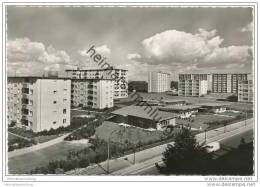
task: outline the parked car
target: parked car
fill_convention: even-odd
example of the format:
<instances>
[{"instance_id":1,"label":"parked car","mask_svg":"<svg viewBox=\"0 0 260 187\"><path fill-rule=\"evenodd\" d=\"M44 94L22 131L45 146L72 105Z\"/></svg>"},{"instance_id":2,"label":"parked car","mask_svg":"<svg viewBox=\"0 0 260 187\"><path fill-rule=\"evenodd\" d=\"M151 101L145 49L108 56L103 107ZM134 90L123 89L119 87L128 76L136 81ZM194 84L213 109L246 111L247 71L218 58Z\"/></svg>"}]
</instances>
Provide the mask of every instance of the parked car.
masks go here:
<instances>
[{"instance_id":1,"label":"parked car","mask_svg":"<svg viewBox=\"0 0 260 187\"><path fill-rule=\"evenodd\" d=\"M214 152L220 149L220 143L218 142L212 142L206 145L205 146L208 153Z\"/></svg>"}]
</instances>

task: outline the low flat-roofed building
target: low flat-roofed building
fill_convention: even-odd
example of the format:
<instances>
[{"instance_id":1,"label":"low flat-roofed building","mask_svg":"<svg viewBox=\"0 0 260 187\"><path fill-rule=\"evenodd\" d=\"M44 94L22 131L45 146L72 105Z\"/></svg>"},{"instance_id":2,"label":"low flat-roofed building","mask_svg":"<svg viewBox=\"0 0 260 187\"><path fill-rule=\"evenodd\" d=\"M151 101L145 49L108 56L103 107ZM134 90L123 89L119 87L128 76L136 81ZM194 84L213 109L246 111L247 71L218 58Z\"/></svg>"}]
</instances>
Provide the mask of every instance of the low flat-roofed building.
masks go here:
<instances>
[{"instance_id":1,"label":"low flat-roofed building","mask_svg":"<svg viewBox=\"0 0 260 187\"><path fill-rule=\"evenodd\" d=\"M166 106L157 108L162 111L171 112L175 114L181 118L188 118L195 113L199 111L200 106L196 105L181 105L183 106L177 105L179 106L175 105L170 105Z\"/></svg>"},{"instance_id":2,"label":"low flat-roofed building","mask_svg":"<svg viewBox=\"0 0 260 187\"><path fill-rule=\"evenodd\" d=\"M165 105L179 105L177 106L185 105L186 104L186 100L182 100L172 99L162 99L161 102L162 103Z\"/></svg>"},{"instance_id":3,"label":"low flat-roofed building","mask_svg":"<svg viewBox=\"0 0 260 187\"><path fill-rule=\"evenodd\" d=\"M175 121L176 115L172 113L168 112L160 111L157 107L145 106L130 106L124 107L122 108L114 111L111 113L116 115L112 118L109 120L118 123L124 123L135 126L147 129L152 128L159 130L162 130L166 128L164 127L174 126L176 125Z\"/></svg>"},{"instance_id":4,"label":"low flat-roofed building","mask_svg":"<svg viewBox=\"0 0 260 187\"><path fill-rule=\"evenodd\" d=\"M145 103L150 106L159 106L163 104L158 100L154 99L144 99L142 100L144 101L140 102L137 103L138 106L139 104L140 103L140 105L146 105L143 103Z\"/></svg>"},{"instance_id":5,"label":"low flat-roofed building","mask_svg":"<svg viewBox=\"0 0 260 187\"><path fill-rule=\"evenodd\" d=\"M222 113L226 111L227 109L228 104L216 103L200 103L199 106L200 106L200 110L205 111L216 113Z\"/></svg>"}]
</instances>

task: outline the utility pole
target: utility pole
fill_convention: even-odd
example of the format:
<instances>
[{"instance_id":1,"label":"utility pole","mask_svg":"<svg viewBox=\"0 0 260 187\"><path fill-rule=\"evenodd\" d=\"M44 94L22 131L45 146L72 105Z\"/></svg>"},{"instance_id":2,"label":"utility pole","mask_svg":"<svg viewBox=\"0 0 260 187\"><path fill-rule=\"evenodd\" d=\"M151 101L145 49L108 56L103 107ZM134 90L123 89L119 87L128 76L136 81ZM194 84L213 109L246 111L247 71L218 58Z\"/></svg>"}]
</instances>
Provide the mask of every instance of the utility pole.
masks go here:
<instances>
[{"instance_id":1,"label":"utility pole","mask_svg":"<svg viewBox=\"0 0 260 187\"><path fill-rule=\"evenodd\" d=\"M206 135L207 129L204 130L205 134L205 143L206 141Z\"/></svg>"},{"instance_id":2,"label":"utility pole","mask_svg":"<svg viewBox=\"0 0 260 187\"><path fill-rule=\"evenodd\" d=\"M245 113L245 127L247 124L246 125L247 118L247 110Z\"/></svg>"},{"instance_id":3,"label":"utility pole","mask_svg":"<svg viewBox=\"0 0 260 187\"><path fill-rule=\"evenodd\" d=\"M109 163L110 157L110 138L113 133L117 131L115 130L111 132L108 138L107 149L107 172L109 175L110 171Z\"/></svg>"},{"instance_id":4,"label":"utility pole","mask_svg":"<svg viewBox=\"0 0 260 187\"><path fill-rule=\"evenodd\" d=\"M133 164L135 164L135 157L136 149L136 145L134 143L134 157Z\"/></svg>"},{"instance_id":5,"label":"utility pole","mask_svg":"<svg viewBox=\"0 0 260 187\"><path fill-rule=\"evenodd\" d=\"M110 142L110 136L108 139L108 144L107 149L108 147L107 153L108 151L107 160L107 172L109 175L110 171L109 173L109 167L110 153L110 144L109 146Z\"/></svg>"}]
</instances>

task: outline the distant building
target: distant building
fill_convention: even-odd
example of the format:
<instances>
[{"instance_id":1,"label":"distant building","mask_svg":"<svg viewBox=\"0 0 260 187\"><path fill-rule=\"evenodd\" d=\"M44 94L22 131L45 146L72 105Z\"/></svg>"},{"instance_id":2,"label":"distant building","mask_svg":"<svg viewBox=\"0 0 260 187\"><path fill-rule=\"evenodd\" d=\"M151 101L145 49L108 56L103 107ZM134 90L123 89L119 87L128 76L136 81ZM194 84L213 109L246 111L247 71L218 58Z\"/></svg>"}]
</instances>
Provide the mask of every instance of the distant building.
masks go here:
<instances>
[{"instance_id":1,"label":"distant building","mask_svg":"<svg viewBox=\"0 0 260 187\"><path fill-rule=\"evenodd\" d=\"M200 111L205 111L215 113L222 113L226 111L227 109L228 104L214 103L202 103L197 105L200 106Z\"/></svg>"},{"instance_id":2,"label":"distant building","mask_svg":"<svg viewBox=\"0 0 260 187\"><path fill-rule=\"evenodd\" d=\"M131 92L134 90L138 92L148 92L148 83L145 81L133 81L129 82L128 86L128 90Z\"/></svg>"},{"instance_id":3,"label":"distant building","mask_svg":"<svg viewBox=\"0 0 260 187\"><path fill-rule=\"evenodd\" d=\"M247 80L250 74L244 73L238 73L232 74L230 73L218 74L214 73L216 74L212 74L212 92L215 93L232 93L237 95L238 91L238 81L245 80Z\"/></svg>"},{"instance_id":4,"label":"distant building","mask_svg":"<svg viewBox=\"0 0 260 187\"><path fill-rule=\"evenodd\" d=\"M192 97L198 97L204 95L208 94L207 93L208 88L208 84L207 80L180 80L179 83L178 90L178 94L179 96Z\"/></svg>"},{"instance_id":5,"label":"distant building","mask_svg":"<svg viewBox=\"0 0 260 187\"><path fill-rule=\"evenodd\" d=\"M168 105L166 106L157 108L162 111L171 112L175 114L181 118L187 118L191 117L194 113L198 112L198 110L200 107L201 106L185 105Z\"/></svg>"},{"instance_id":6,"label":"distant building","mask_svg":"<svg viewBox=\"0 0 260 187\"><path fill-rule=\"evenodd\" d=\"M203 81L207 81L207 91L211 92L212 90L212 74L207 74L203 73L205 74L179 74L179 81L196 80Z\"/></svg>"},{"instance_id":7,"label":"distant building","mask_svg":"<svg viewBox=\"0 0 260 187\"><path fill-rule=\"evenodd\" d=\"M161 111L159 111L156 107L152 107L151 111L151 107L141 106L127 106L112 112L115 116L109 120L118 123L123 123L147 129L151 128L159 130L163 130L167 127L176 125L175 120L176 116L172 113Z\"/></svg>"},{"instance_id":8,"label":"distant building","mask_svg":"<svg viewBox=\"0 0 260 187\"><path fill-rule=\"evenodd\" d=\"M158 72L149 72L148 77L148 92L154 92L156 93L165 92L169 90L170 90L170 84L169 75L168 73Z\"/></svg>"},{"instance_id":9,"label":"distant building","mask_svg":"<svg viewBox=\"0 0 260 187\"><path fill-rule=\"evenodd\" d=\"M128 81L127 70L114 68L112 69L100 69L76 70L66 70L67 74L67 76L73 79L98 79L96 80L103 79L112 79L114 82L114 99L127 98L128 98Z\"/></svg>"},{"instance_id":10,"label":"distant building","mask_svg":"<svg viewBox=\"0 0 260 187\"><path fill-rule=\"evenodd\" d=\"M70 125L71 86L71 80L64 78L33 77L8 77L8 100L7 98L8 123L15 122L18 126L33 130L35 132L46 130L55 129L59 127L64 127Z\"/></svg>"},{"instance_id":11,"label":"distant building","mask_svg":"<svg viewBox=\"0 0 260 187\"><path fill-rule=\"evenodd\" d=\"M245 102L252 103L253 101L253 80L240 80L238 83L238 102Z\"/></svg>"},{"instance_id":12,"label":"distant building","mask_svg":"<svg viewBox=\"0 0 260 187\"><path fill-rule=\"evenodd\" d=\"M110 108L114 106L113 97L114 99L114 82L110 79L80 79L72 79L71 81L72 83L71 88L72 102L72 106L84 106L93 108L98 109Z\"/></svg>"}]
</instances>

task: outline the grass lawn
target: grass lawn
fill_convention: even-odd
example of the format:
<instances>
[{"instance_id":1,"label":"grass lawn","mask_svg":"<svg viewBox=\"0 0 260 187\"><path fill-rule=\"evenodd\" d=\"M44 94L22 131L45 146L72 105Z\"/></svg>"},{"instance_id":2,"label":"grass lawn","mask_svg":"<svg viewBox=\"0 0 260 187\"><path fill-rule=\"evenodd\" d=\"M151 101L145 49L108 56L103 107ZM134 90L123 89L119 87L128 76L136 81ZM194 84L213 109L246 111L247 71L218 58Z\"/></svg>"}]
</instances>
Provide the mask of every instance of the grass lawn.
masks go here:
<instances>
[{"instance_id":1,"label":"grass lawn","mask_svg":"<svg viewBox=\"0 0 260 187\"><path fill-rule=\"evenodd\" d=\"M88 115L89 113L89 111L75 110L71 110L71 117L74 117L80 115Z\"/></svg>"},{"instance_id":2,"label":"grass lawn","mask_svg":"<svg viewBox=\"0 0 260 187\"><path fill-rule=\"evenodd\" d=\"M128 126L124 127L117 124L103 124L96 129L96 131L95 135L99 138L105 140L106 142L110 136L110 141L125 144L127 141L131 144L135 144L142 143L142 145L154 142L159 141L166 138L162 131L156 131L158 130L152 131L144 130L144 129L132 126Z\"/></svg>"},{"instance_id":3,"label":"grass lawn","mask_svg":"<svg viewBox=\"0 0 260 187\"><path fill-rule=\"evenodd\" d=\"M12 134L8 133L8 142L16 140L19 141L17 140L22 139Z\"/></svg>"},{"instance_id":4,"label":"grass lawn","mask_svg":"<svg viewBox=\"0 0 260 187\"><path fill-rule=\"evenodd\" d=\"M8 159L8 162L9 174L26 174L30 172L33 169L40 166L44 166L50 162L50 161L55 160L65 159L67 154L69 150L79 150L83 148L88 146L88 144L78 144L66 142L62 142L57 144L44 149L43 149L33 152L15 157Z\"/></svg>"},{"instance_id":5,"label":"grass lawn","mask_svg":"<svg viewBox=\"0 0 260 187\"><path fill-rule=\"evenodd\" d=\"M202 130L206 129L209 126L206 123L212 122L226 120L231 118L229 117L223 116L211 114L198 114L200 115L196 115L193 119L195 120L192 122L187 121L189 120L180 119L176 119L176 123L186 125L190 124L191 128L200 129L201 126Z\"/></svg>"},{"instance_id":6,"label":"grass lawn","mask_svg":"<svg viewBox=\"0 0 260 187\"><path fill-rule=\"evenodd\" d=\"M60 136L58 135L49 135L45 136L39 136L34 139L39 143L43 143L49 141L58 137Z\"/></svg>"},{"instance_id":7,"label":"grass lawn","mask_svg":"<svg viewBox=\"0 0 260 187\"><path fill-rule=\"evenodd\" d=\"M232 110L247 111L253 110L253 106L254 108L253 104L245 103L232 103L230 107Z\"/></svg>"}]
</instances>

